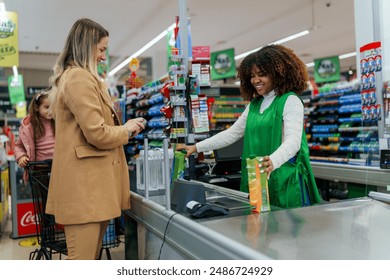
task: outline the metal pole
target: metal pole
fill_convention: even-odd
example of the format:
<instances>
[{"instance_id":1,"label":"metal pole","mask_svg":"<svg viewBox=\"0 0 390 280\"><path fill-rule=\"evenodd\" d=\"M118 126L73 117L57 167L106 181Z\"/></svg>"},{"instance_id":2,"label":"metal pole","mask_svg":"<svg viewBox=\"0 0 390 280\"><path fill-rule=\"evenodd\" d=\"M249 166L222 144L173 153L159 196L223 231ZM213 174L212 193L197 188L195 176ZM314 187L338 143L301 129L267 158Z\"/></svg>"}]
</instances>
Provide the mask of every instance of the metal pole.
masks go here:
<instances>
[{"instance_id":1,"label":"metal pole","mask_svg":"<svg viewBox=\"0 0 390 280\"><path fill-rule=\"evenodd\" d=\"M149 166L148 168L149 163L148 158L148 139L145 135L144 142L144 158L143 171L143 175L145 187L145 198L148 199L149 199L149 194L150 174L147 174L148 170L149 172Z\"/></svg>"},{"instance_id":2,"label":"metal pole","mask_svg":"<svg viewBox=\"0 0 390 280\"><path fill-rule=\"evenodd\" d=\"M190 96L189 95L188 75L189 63L189 54L188 50L189 46L188 33L188 25L187 4L187 0L179 0L179 25L180 43L182 54L184 57L183 63L185 66L187 71L187 75L185 76L187 89L185 93L186 93L186 97L188 101L185 109L186 115L188 119L185 125L187 129L186 143L191 145L195 143L194 134L191 130L191 122L192 124L191 115L191 111L189 107L190 102L189 101ZM195 157L192 155L189 159L189 169L188 171L190 178L195 179Z\"/></svg>"},{"instance_id":3,"label":"metal pole","mask_svg":"<svg viewBox=\"0 0 390 280\"><path fill-rule=\"evenodd\" d=\"M382 91L384 85L383 78L383 70L375 73L375 80L376 92L377 104L380 104L382 109L381 111L380 120L378 120L378 137L379 139L384 137L384 129L385 125L384 116L385 118L384 111L384 102L383 98ZM383 40L381 40L381 21L384 21L381 17L380 9L378 0L372 0L373 22L373 35L374 41L381 41L382 43L381 49L383 49Z\"/></svg>"},{"instance_id":4,"label":"metal pole","mask_svg":"<svg viewBox=\"0 0 390 280\"><path fill-rule=\"evenodd\" d=\"M165 182L165 188L166 204L166 208L169 210L171 210L170 188L170 180L171 182L170 173L170 164L169 157L168 142L168 138L164 138L163 141L164 158L164 162Z\"/></svg>"},{"instance_id":5,"label":"metal pole","mask_svg":"<svg viewBox=\"0 0 390 280\"><path fill-rule=\"evenodd\" d=\"M180 39L181 53L184 57L184 61L183 61L187 71L188 71L188 27L187 4L187 0L178 0L179 2L179 29Z\"/></svg>"}]
</instances>

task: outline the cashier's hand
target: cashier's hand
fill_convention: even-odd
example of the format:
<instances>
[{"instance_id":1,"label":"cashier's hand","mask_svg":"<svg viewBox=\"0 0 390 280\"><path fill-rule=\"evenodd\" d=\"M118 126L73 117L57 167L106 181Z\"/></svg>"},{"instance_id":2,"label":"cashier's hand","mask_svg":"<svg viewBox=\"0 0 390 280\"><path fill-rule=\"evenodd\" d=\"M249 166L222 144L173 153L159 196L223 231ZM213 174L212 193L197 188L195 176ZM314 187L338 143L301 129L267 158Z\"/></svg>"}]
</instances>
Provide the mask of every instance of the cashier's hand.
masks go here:
<instances>
[{"instance_id":1,"label":"cashier's hand","mask_svg":"<svg viewBox=\"0 0 390 280\"><path fill-rule=\"evenodd\" d=\"M266 173L267 175L268 180L269 178L271 173L274 169L274 167L272 161L269 156L265 156L264 155L263 160L259 165L260 168L264 168L259 172L262 173Z\"/></svg>"},{"instance_id":2,"label":"cashier's hand","mask_svg":"<svg viewBox=\"0 0 390 280\"><path fill-rule=\"evenodd\" d=\"M185 150L187 151L186 156L187 157L188 157L195 153L196 151L197 153L196 145L189 145L181 144L177 144L176 149L176 150L180 151L181 150Z\"/></svg>"}]
</instances>

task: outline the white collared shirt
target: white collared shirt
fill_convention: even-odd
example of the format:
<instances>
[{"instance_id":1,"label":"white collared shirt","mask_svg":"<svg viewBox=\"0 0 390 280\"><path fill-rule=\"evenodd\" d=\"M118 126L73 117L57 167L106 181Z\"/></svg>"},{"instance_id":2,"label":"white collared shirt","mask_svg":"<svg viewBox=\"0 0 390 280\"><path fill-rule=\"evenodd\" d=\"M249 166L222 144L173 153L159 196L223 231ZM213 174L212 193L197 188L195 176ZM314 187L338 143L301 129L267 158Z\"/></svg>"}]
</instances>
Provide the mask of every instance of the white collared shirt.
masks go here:
<instances>
[{"instance_id":1,"label":"white collared shirt","mask_svg":"<svg viewBox=\"0 0 390 280\"><path fill-rule=\"evenodd\" d=\"M295 155L300 150L304 116L304 107L299 97L295 95L291 95L287 98L283 112L283 124L282 143L278 149L270 155L275 170ZM243 137L245 133L246 122L250 104L248 104L244 111L233 125L227 129L211 137L196 144L197 151L200 152L210 151L228 146ZM268 95L265 96L260 108L260 114L269 107L275 98L275 92L271 91Z\"/></svg>"}]
</instances>

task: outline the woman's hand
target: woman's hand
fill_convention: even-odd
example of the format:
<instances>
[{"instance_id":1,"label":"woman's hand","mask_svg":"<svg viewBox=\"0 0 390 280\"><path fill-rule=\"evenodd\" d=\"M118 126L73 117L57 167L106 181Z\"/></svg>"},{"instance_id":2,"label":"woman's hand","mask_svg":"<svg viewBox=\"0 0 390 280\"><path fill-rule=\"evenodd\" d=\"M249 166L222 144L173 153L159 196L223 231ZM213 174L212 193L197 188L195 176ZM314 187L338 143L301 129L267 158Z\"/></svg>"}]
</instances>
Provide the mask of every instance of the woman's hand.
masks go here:
<instances>
[{"instance_id":1,"label":"woman's hand","mask_svg":"<svg viewBox=\"0 0 390 280\"><path fill-rule=\"evenodd\" d=\"M123 125L127 130L129 134L129 138L134 137L140 133L141 131L145 129L146 121L144 118L134 118L136 119L131 119L129 120Z\"/></svg>"},{"instance_id":2,"label":"woman's hand","mask_svg":"<svg viewBox=\"0 0 390 280\"><path fill-rule=\"evenodd\" d=\"M263 159L264 160L260 162L259 165L260 168L264 168L259 172L264 173L268 174L267 175L268 180L269 178L271 173L274 169L274 167L272 161L269 156L264 156Z\"/></svg>"},{"instance_id":3,"label":"woman's hand","mask_svg":"<svg viewBox=\"0 0 390 280\"><path fill-rule=\"evenodd\" d=\"M25 168L28 162L29 162L29 158L28 157L24 155L25 156L20 157L17 163L18 163L18 164L21 168Z\"/></svg>"},{"instance_id":4,"label":"woman's hand","mask_svg":"<svg viewBox=\"0 0 390 280\"><path fill-rule=\"evenodd\" d=\"M176 150L180 151L181 150L186 150L187 154L186 152L186 157L188 157L192 155L193 153L197 152L196 145L189 145L181 144L177 144L176 149Z\"/></svg>"}]
</instances>

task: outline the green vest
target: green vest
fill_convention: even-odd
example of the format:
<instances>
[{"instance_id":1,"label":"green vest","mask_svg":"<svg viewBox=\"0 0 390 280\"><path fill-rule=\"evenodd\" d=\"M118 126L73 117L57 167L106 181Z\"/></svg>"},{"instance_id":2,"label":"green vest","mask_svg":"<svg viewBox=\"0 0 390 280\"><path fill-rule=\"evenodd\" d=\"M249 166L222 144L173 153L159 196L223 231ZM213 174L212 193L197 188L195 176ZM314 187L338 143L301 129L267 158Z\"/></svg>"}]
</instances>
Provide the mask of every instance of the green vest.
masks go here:
<instances>
[{"instance_id":1,"label":"green vest","mask_svg":"<svg viewBox=\"0 0 390 280\"><path fill-rule=\"evenodd\" d=\"M284 208L289 208L305 206L321 202L321 198L318 191L313 173L311 168L308 148L305 131L303 129L302 136L301 147L296 157L288 161L271 173L268 184L270 203L273 206ZM241 171L241 191L248 192L248 181L246 165L246 158L253 156L263 156L270 155L282 144L283 116L284 105L288 97L296 93L290 92L276 97L268 108L263 113L259 113L261 104L264 99L263 97L256 98L250 104L246 125L244 140L244 148L242 158Z\"/></svg>"}]
</instances>

